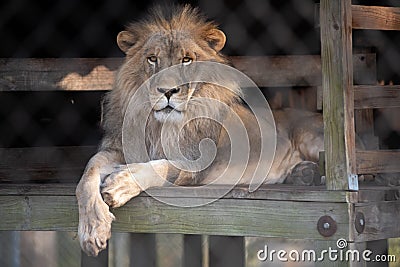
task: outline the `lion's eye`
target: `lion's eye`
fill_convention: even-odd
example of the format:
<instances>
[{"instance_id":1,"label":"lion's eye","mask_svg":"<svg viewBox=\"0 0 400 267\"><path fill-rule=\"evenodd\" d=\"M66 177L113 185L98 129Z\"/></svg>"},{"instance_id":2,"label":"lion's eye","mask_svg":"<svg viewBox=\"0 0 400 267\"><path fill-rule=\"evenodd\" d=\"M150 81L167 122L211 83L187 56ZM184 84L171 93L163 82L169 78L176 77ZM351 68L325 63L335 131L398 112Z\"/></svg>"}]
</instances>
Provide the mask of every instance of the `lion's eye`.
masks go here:
<instances>
[{"instance_id":1,"label":"lion's eye","mask_svg":"<svg viewBox=\"0 0 400 267\"><path fill-rule=\"evenodd\" d=\"M185 65L190 65L188 64L192 63L193 59L189 57L183 57L182 59L182 63Z\"/></svg>"},{"instance_id":2,"label":"lion's eye","mask_svg":"<svg viewBox=\"0 0 400 267\"><path fill-rule=\"evenodd\" d=\"M153 65L157 62L157 57L154 55L150 56L147 58L147 60L148 62Z\"/></svg>"}]
</instances>

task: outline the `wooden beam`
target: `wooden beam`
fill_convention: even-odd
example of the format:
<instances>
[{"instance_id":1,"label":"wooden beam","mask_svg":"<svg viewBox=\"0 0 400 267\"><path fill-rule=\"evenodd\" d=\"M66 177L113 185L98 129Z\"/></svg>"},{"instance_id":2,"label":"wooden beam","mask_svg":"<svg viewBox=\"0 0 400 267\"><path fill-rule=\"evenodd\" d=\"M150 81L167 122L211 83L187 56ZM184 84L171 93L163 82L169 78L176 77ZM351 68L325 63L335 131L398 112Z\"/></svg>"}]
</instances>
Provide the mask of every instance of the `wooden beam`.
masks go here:
<instances>
[{"instance_id":1,"label":"wooden beam","mask_svg":"<svg viewBox=\"0 0 400 267\"><path fill-rule=\"evenodd\" d=\"M221 236L209 236L209 267L241 267L245 266L245 243L243 237Z\"/></svg>"},{"instance_id":2,"label":"wooden beam","mask_svg":"<svg viewBox=\"0 0 400 267\"><path fill-rule=\"evenodd\" d=\"M361 29L384 30L400 30L400 8L398 7L369 6L353 5L352 8L352 16L353 14L352 23L352 27L355 29Z\"/></svg>"},{"instance_id":3,"label":"wooden beam","mask_svg":"<svg viewBox=\"0 0 400 267\"><path fill-rule=\"evenodd\" d=\"M263 185L251 194L248 190L248 186L237 186L233 189L229 191L226 186L220 185L210 186L206 188L178 187L164 187L152 188L147 191L150 195L159 198L167 198L172 196L178 198L200 198L215 199L215 196L219 196L224 195L224 199L239 199L262 200L274 200L278 201L282 200L302 202L345 202L349 194L348 192L338 191L326 191L325 186L303 186L283 185L278 184L274 185ZM0 196L74 196L75 192L76 184L2 184L0 187Z\"/></svg>"},{"instance_id":4,"label":"wooden beam","mask_svg":"<svg viewBox=\"0 0 400 267\"><path fill-rule=\"evenodd\" d=\"M387 108L393 108L400 107L400 85L384 85L386 86L378 85L353 85L354 93L354 108L359 110L362 109ZM323 98L322 87L317 87L317 95L318 109L322 109Z\"/></svg>"},{"instance_id":5,"label":"wooden beam","mask_svg":"<svg viewBox=\"0 0 400 267\"><path fill-rule=\"evenodd\" d=\"M356 155L357 159L357 173L362 174L388 173L393 173L400 172L400 150L377 150L373 151L357 151Z\"/></svg>"},{"instance_id":6,"label":"wooden beam","mask_svg":"<svg viewBox=\"0 0 400 267\"><path fill-rule=\"evenodd\" d=\"M156 243L156 236L153 234L144 233L140 234L136 233L130 234L130 245L129 247L130 267L143 266L153 267L158 266L157 262Z\"/></svg>"},{"instance_id":7,"label":"wooden beam","mask_svg":"<svg viewBox=\"0 0 400 267\"><path fill-rule=\"evenodd\" d=\"M324 103L323 101L326 168L326 180L327 188L333 190L358 190L358 180L356 174L355 145L354 112L352 46L351 9L351 0L345 0L331 1L329 0L321 0L320 10L321 22L321 47L323 86Z\"/></svg>"},{"instance_id":8,"label":"wooden beam","mask_svg":"<svg viewBox=\"0 0 400 267\"><path fill-rule=\"evenodd\" d=\"M110 90L113 84L116 71L123 61L122 58L95 59L83 58L74 58L70 59L0 59L0 91L31 91L54 90ZM321 60L319 55L296 55L294 56L278 56L230 57L234 66L239 70L248 75L258 86L263 87L304 86L316 86L321 85ZM361 79L372 79L375 75L376 69L375 54L358 54L354 56L354 76L356 82Z\"/></svg>"},{"instance_id":9,"label":"wooden beam","mask_svg":"<svg viewBox=\"0 0 400 267\"><path fill-rule=\"evenodd\" d=\"M378 85L374 86L368 85L359 85L354 87L354 105L355 109L362 109L385 108L391 108L400 107L400 85L388 86L382 86Z\"/></svg>"},{"instance_id":10,"label":"wooden beam","mask_svg":"<svg viewBox=\"0 0 400 267\"><path fill-rule=\"evenodd\" d=\"M354 212L351 220L355 225L356 221L356 217L357 213L362 213L364 218L364 222L365 228L360 234L356 229L354 224L351 229L352 235L351 239L357 242L379 240L391 238L398 237L400 236L400 224L394 223L400 215L400 200L390 201L374 202L355 204Z\"/></svg>"},{"instance_id":11,"label":"wooden beam","mask_svg":"<svg viewBox=\"0 0 400 267\"><path fill-rule=\"evenodd\" d=\"M345 202L339 203L308 202L284 201L274 201L239 199L221 199L205 206L190 208L186 208L170 206L148 196L141 195L135 198L119 209L112 210L116 217L113 227L114 231L141 233L164 233L248 236L278 237L298 239L335 240L344 236L348 236L348 225L349 221L348 210L350 204ZM75 196L0 196L0 230L51 230L76 231L78 220L78 210ZM317 223L320 217L326 215L332 217L336 222L338 227L334 235L328 238L321 236L317 229ZM175 201L187 203L196 199L180 198Z\"/></svg>"},{"instance_id":12,"label":"wooden beam","mask_svg":"<svg viewBox=\"0 0 400 267\"><path fill-rule=\"evenodd\" d=\"M398 7L369 6L356 5L352 5L351 9L352 11L352 29L360 29L383 30L400 30L400 8ZM316 16L315 23L315 27L320 27L320 5L318 2L315 6L315 12Z\"/></svg>"},{"instance_id":13,"label":"wooden beam","mask_svg":"<svg viewBox=\"0 0 400 267\"><path fill-rule=\"evenodd\" d=\"M122 62L122 58L103 58L99 59L81 58L67 59L69 58L51 59L40 59L36 58L22 59L0 59L0 91L12 91L16 90L21 91L54 90L108 90L112 88L115 72Z\"/></svg>"},{"instance_id":14,"label":"wooden beam","mask_svg":"<svg viewBox=\"0 0 400 267\"><path fill-rule=\"evenodd\" d=\"M183 267L190 267L188 266L197 267L202 267L204 263L202 243L202 236L200 235L184 235L183 238L183 258L182 263L183 261Z\"/></svg>"},{"instance_id":15,"label":"wooden beam","mask_svg":"<svg viewBox=\"0 0 400 267\"><path fill-rule=\"evenodd\" d=\"M231 57L234 67L246 74L260 87L293 86L311 86L321 84L321 61L319 55L295 55L293 56L246 57L242 56L238 57Z\"/></svg>"},{"instance_id":16,"label":"wooden beam","mask_svg":"<svg viewBox=\"0 0 400 267\"><path fill-rule=\"evenodd\" d=\"M108 265L109 258L108 247L107 248L99 253L97 257L95 257L87 256L82 250L81 259L81 265L79 266L92 267L107 267Z\"/></svg>"},{"instance_id":17,"label":"wooden beam","mask_svg":"<svg viewBox=\"0 0 400 267\"><path fill-rule=\"evenodd\" d=\"M189 209L169 206L145 194L139 196L128 202L125 206L113 211L117 219L112 226L114 231L142 233L171 233L246 236L280 237L298 239L330 240L335 241L339 238L347 238L351 241L358 242L400 236L399 226L393 223L393 218L400 216L400 202L398 198L398 189L385 187L378 187L371 189L360 189L360 192L347 192L331 191L345 197L334 202L303 201L285 200L283 195L282 200L226 198L220 199L208 205ZM25 194L15 195L10 195L4 191L0 192L0 230L51 230L76 231L78 219L76 198L73 193L73 184L69 190L64 187L64 195L57 195L58 185L47 185L49 192L53 187L54 195L34 195ZM320 217L327 215L331 217L337 222L337 232L330 237L325 238L318 233L316 225ZM354 225L355 215L352 211L364 213L366 227L363 233L355 233ZM199 197L193 194L189 197L175 196L173 188L169 188L170 197L178 199L183 203L194 200ZM286 192L291 196L291 187L287 187ZM285 186L281 186L281 191L285 192ZM323 200L323 194L319 199Z\"/></svg>"},{"instance_id":18,"label":"wooden beam","mask_svg":"<svg viewBox=\"0 0 400 267\"><path fill-rule=\"evenodd\" d=\"M21 148L0 148L0 182L9 182L20 183L36 181L54 182L58 181L71 182L77 182L81 175L87 162L96 151L96 146L73 146L69 147L43 147Z\"/></svg>"}]
</instances>

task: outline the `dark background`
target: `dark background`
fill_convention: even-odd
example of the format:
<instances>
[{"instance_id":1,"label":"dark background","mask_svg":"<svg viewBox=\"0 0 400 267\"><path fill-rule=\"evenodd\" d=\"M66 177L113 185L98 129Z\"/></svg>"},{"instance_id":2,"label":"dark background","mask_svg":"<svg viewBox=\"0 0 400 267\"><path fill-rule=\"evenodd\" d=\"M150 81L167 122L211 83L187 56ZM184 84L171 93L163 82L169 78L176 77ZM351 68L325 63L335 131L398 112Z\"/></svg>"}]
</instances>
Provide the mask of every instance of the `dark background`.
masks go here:
<instances>
[{"instance_id":1,"label":"dark background","mask_svg":"<svg viewBox=\"0 0 400 267\"><path fill-rule=\"evenodd\" d=\"M116 35L131 21L139 19L148 8L155 4L189 3L200 8L209 18L217 21L227 36L227 44L223 51L226 55L279 55L302 54L320 54L319 28L317 27L316 8L316 0L227 0L163 1L103 0L92 1L64 0L8 0L0 2L0 57L9 58L111 57L124 57L116 44ZM105 92L0 92L0 147L48 146L57 145L94 145L98 143L101 133L98 126L100 115L100 102ZM353 35L354 50L377 52L378 68L378 82L400 84L400 32L366 31L354 30ZM399 137L400 125L386 113L399 112L398 109L387 111L376 111L377 131L383 141L382 147L400 147ZM353 4L400 6L399 0L369 1L357 0Z\"/></svg>"}]
</instances>

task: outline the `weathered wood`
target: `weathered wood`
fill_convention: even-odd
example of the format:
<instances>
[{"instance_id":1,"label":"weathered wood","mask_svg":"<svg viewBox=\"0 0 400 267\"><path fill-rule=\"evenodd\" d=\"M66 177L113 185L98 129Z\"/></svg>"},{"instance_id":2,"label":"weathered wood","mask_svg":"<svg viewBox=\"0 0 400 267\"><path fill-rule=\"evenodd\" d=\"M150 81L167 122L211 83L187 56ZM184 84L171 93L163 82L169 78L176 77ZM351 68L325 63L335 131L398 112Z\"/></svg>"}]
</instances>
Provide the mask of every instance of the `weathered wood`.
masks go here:
<instances>
[{"instance_id":1,"label":"weathered wood","mask_svg":"<svg viewBox=\"0 0 400 267\"><path fill-rule=\"evenodd\" d=\"M326 161L326 183L328 189L339 190L358 190L358 181L356 177L355 144L354 115L354 105L352 51L351 0L341 0L335 1L323 0L320 5L321 27L321 48L324 102L323 104L324 116L325 153Z\"/></svg>"},{"instance_id":2,"label":"weathered wood","mask_svg":"<svg viewBox=\"0 0 400 267\"><path fill-rule=\"evenodd\" d=\"M113 210L117 219L113 226L113 230L118 231L142 233L171 233L249 236L281 237L299 239L336 240L340 237L349 236L348 228L353 228L348 224L352 221L347 212L353 210L350 205L355 205L355 211L363 212L366 219L366 231L361 234L353 234L351 240L358 242L400 236L399 224L393 224L393 218L400 216L400 200L359 203L355 204L343 203L330 203L283 201L274 201L238 199L221 199L209 205L190 209L169 206L147 196L139 196L120 209ZM0 207L0 230L76 230L78 220L76 200L74 196L1 196ZM335 235L326 239L319 235L315 225L322 215L329 215L338 223L338 229ZM189 200L182 198L183 202ZM307 209L303 209L306 204Z\"/></svg>"},{"instance_id":3,"label":"weathered wood","mask_svg":"<svg viewBox=\"0 0 400 267\"><path fill-rule=\"evenodd\" d=\"M352 28L357 29L385 30L400 30L400 8L398 7L369 6L356 5L352 5L351 9L352 11ZM315 5L316 13L315 26L318 27L320 26L320 20L319 16L320 4Z\"/></svg>"},{"instance_id":4,"label":"weathered wood","mask_svg":"<svg viewBox=\"0 0 400 267\"><path fill-rule=\"evenodd\" d=\"M316 55L315 56L303 55L296 55L294 56L281 56L259 57L231 57L234 67L246 74L260 87L291 86L309 86L321 84L321 63L320 56Z\"/></svg>"},{"instance_id":5,"label":"weathered wood","mask_svg":"<svg viewBox=\"0 0 400 267\"><path fill-rule=\"evenodd\" d=\"M205 265L203 265L202 244L202 236L200 235L184 235L183 240L184 238L183 253L183 267L201 267Z\"/></svg>"},{"instance_id":6,"label":"weathered wood","mask_svg":"<svg viewBox=\"0 0 400 267\"><path fill-rule=\"evenodd\" d=\"M379 139L374 133L374 123L373 110L371 109L363 109L361 110L355 110L355 127L357 135L358 136L360 137L364 144L366 149L368 150L379 149Z\"/></svg>"},{"instance_id":7,"label":"weathered wood","mask_svg":"<svg viewBox=\"0 0 400 267\"><path fill-rule=\"evenodd\" d=\"M386 108L393 108L400 107L400 85L388 85L384 86L378 85L353 85L354 95L354 109L363 109ZM317 94L317 105L318 109L322 109L323 98L322 87L318 87Z\"/></svg>"},{"instance_id":8,"label":"weathered wood","mask_svg":"<svg viewBox=\"0 0 400 267\"><path fill-rule=\"evenodd\" d=\"M66 59L61 58L59 59L0 59L0 91L26 90L30 91L37 90L106 90L111 89L113 84L115 71L122 62L122 58L106 58L96 59L82 58Z\"/></svg>"},{"instance_id":9,"label":"weathered wood","mask_svg":"<svg viewBox=\"0 0 400 267\"><path fill-rule=\"evenodd\" d=\"M389 218L395 218L400 216L399 188L381 187L364 187L357 192L324 191L328 193L336 193L344 198L330 202L285 200L281 189L282 199L278 200L242 198L232 198L228 196L205 206L194 208L180 208L167 205L147 195L143 194L129 202L126 206L113 210L117 219L113 226L114 231L142 233L169 233L247 236L282 237L286 238L325 240L316 229L316 223L321 216L330 215L338 224L337 233L328 239L334 241L341 237L347 237L351 228L353 204L364 213L370 228L365 234L359 236L353 235L351 240L361 241L372 240L378 237L394 237L400 235L399 231ZM51 230L76 231L78 220L76 200L74 194L74 185L70 185L69 190L65 185L57 191L58 185L48 185L49 191L39 189L44 195L29 195L31 189L13 195L9 187L0 191L0 230ZM169 189L170 198L176 198L183 203L188 203L199 197L193 194L186 196L177 196L173 193L174 188L163 188L159 190ZM290 186L285 194L292 196ZM64 190L64 195L58 195L60 190ZM52 187L54 191L52 195L48 194ZM381 228L377 228L380 222L384 222ZM319 199L323 200L323 189ZM269 189L264 189L267 197Z\"/></svg>"},{"instance_id":10,"label":"weathered wood","mask_svg":"<svg viewBox=\"0 0 400 267\"><path fill-rule=\"evenodd\" d=\"M391 201L400 200L400 187L386 186L388 187L380 186L374 186L368 185L368 186L361 184L360 189L357 195L357 201L352 202L355 203L376 202Z\"/></svg>"},{"instance_id":11,"label":"weathered wood","mask_svg":"<svg viewBox=\"0 0 400 267\"><path fill-rule=\"evenodd\" d=\"M123 207L113 211L117 219L113 225L113 230L117 231L141 233L168 233L249 236L282 237L299 239L303 238L312 239L324 239L316 229L316 223L321 216L328 215L335 219L338 225L338 232L328 239L335 240L342 236L347 236L348 214L347 215L348 203L328 203L281 201L269 201L238 199L221 199L209 205L193 208L184 208L169 206L147 196L141 196L134 199ZM75 197L71 196L2 196L0 203L0 230L68 230L75 231L78 223L77 206ZM190 199L182 198L181 203L191 201ZM306 204L308 209L303 209Z\"/></svg>"},{"instance_id":12,"label":"weathered wood","mask_svg":"<svg viewBox=\"0 0 400 267\"><path fill-rule=\"evenodd\" d=\"M122 58L93 59L83 58L74 58L70 59L0 59L0 91L27 91L50 90L110 90L112 87L116 71L122 62ZM230 57L235 67L246 74L255 81L258 86L263 87L290 86L315 86L321 84L321 61L319 55L297 55L293 56L275 56L243 57ZM361 77L369 77L373 78L376 71L374 54L359 54L354 56L354 76L356 81Z\"/></svg>"},{"instance_id":13,"label":"weathered wood","mask_svg":"<svg viewBox=\"0 0 400 267\"><path fill-rule=\"evenodd\" d=\"M0 148L0 182L10 182L19 183L36 181L49 182L63 181L66 182L74 182L78 181L82 173L87 162L96 151L96 147L92 146L75 146L71 147L43 147L21 148Z\"/></svg>"},{"instance_id":14,"label":"weathered wood","mask_svg":"<svg viewBox=\"0 0 400 267\"><path fill-rule=\"evenodd\" d=\"M355 29L361 29L384 30L400 30L400 8L396 7L369 6L354 5L352 7L353 20L352 18L352 27Z\"/></svg>"},{"instance_id":15,"label":"weathered wood","mask_svg":"<svg viewBox=\"0 0 400 267\"><path fill-rule=\"evenodd\" d=\"M357 213L361 213L364 215L365 221L364 220L365 227L362 233L358 233L354 226L350 229L352 238L356 242L371 241L391 238L400 236L400 224L396 223L397 222L395 218L399 218L400 214L400 200L394 201L372 202L367 203L363 203L355 204L354 213L352 217L351 221L355 223L355 216Z\"/></svg>"},{"instance_id":16,"label":"weathered wood","mask_svg":"<svg viewBox=\"0 0 400 267\"><path fill-rule=\"evenodd\" d=\"M243 237L218 236L210 236L209 239L210 244L209 257L209 267L240 267L245 266L245 252L244 241Z\"/></svg>"},{"instance_id":17,"label":"weathered wood","mask_svg":"<svg viewBox=\"0 0 400 267\"><path fill-rule=\"evenodd\" d=\"M90 267L107 267L108 265L108 248L104 249L106 250L101 251L97 257L93 257L87 256L82 250L81 259L81 266Z\"/></svg>"},{"instance_id":18,"label":"weathered wood","mask_svg":"<svg viewBox=\"0 0 400 267\"><path fill-rule=\"evenodd\" d=\"M139 234L135 233L130 235L131 236L130 249L130 267L143 266L153 267L158 266L157 264L156 243L156 239L154 234Z\"/></svg>"},{"instance_id":19,"label":"weathered wood","mask_svg":"<svg viewBox=\"0 0 400 267\"><path fill-rule=\"evenodd\" d=\"M376 150L374 151L357 151L357 172L361 174L388 173L400 172L400 150Z\"/></svg>"},{"instance_id":20,"label":"weathered wood","mask_svg":"<svg viewBox=\"0 0 400 267\"><path fill-rule=\"evenodd\" d=\"M366 85L359 85L354 87L354 101L355 101L354 105L355 109L362 109L385 108L389 108L400 107L400 85L389 86L391 85L386 86L382 86L378 85L374 86Z\"/></svg>"},{"instance_id":21,"label":"weathered wood","mask_svg":"<svg viewBox=\"0 0 400 267\"><path fill-rule=\"evenodd\" d=\"M291 201L312 202L339 202L337 203L349 202L348 197L353 193L338 191L326 191L324 186L311 186L275 185L264 185L255 191L250 193L247 186L238 186L229 191L226 186L220 186L216 185L205 188L179 187L166 187L152 188L147 191L149 195L159 198L166 198L170 197L181 198L201 198L214 199L222 194L224 199L230 199L279 200ZM0 196L74 196L75 192L76 184L0 184Z\"/></svg>"}]
</instances>

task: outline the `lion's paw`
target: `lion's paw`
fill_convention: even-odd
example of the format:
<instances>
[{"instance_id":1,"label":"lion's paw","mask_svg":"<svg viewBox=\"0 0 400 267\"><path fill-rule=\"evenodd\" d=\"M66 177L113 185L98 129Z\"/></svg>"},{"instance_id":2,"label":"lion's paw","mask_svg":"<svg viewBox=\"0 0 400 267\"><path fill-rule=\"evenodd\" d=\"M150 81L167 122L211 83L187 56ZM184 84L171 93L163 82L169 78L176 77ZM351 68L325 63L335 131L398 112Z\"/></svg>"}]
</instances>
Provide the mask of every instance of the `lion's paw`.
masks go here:
<instances>
[{"instance_id":1,"label":"lion's paw","mask_svg":"<svg viewBox=\"0 0 400 267\"><path fill-rule=\"evenodd\" d=\"M111 174L106 178L101 186L101 193L105 202L111 207L115 208L120 207L130 200L132 198L140 194L142 190L134 180L131 173L129 169L122 169Z\"/></svg>"},{"instance_id":2,"label":"lion's paw","mask_svg":"<svg viewBox=\"0 0 400 267\"><path fill-rule=\"evenodd\" d=\"M100 251L105 249L107 245L107 241L111 236L111 222L116 219L113 214L109 211L109 207L101 199L93 201L86 206L81 208L80 213L78 232L81 247L86 254L90 256L97 256Z\"/></svg>"}]
</instances>

